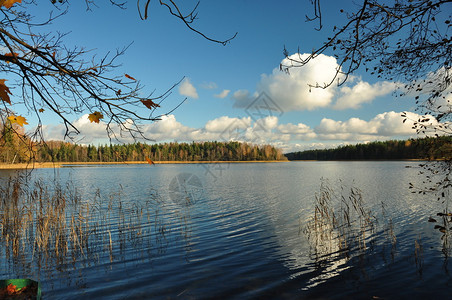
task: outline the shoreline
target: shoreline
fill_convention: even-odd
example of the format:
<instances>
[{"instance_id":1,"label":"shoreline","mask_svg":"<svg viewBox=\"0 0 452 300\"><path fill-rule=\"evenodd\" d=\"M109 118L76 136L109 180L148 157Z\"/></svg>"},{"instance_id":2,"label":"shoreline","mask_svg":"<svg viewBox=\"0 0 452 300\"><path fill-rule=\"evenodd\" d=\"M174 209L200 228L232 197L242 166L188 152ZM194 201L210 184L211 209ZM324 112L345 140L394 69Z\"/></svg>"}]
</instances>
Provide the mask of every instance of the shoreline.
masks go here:
<instances>
[{"instance_id":1,"label":"shoreline","mask_svg":"<svg viewBox=\"0 0 452 300\"><path fill-rule=\"evenodd\" d=\"M150 164L146 161L126 161L122 162L44 162L40 163L36 162L28 163L22 163L10 164L0 163L0 170L14 170L46 168L59 168L83 166L92 166L99 165L97 166L110 165L127 165ZM427 159L398 159L394 160L386 159L377 160L375 160L273 160L241 161L153 161L154 165L163 164L215 164L222 163L220 164L235 163L276 163L285 162L317 162L332 161L345 162L368 161L430 161ZM441 161L441 159L437 159L436 161Z\"/></svg>"},{"instance_id":2,"label":"shoreline","mask_svg":"<svg viewBox=\"0 0 452 300\"><path fill-rule=\"evenodd\" d=\"M56 162L30 163L26 163L8 164L0 163L0 170L28 169L45 168L60 168L77 166L92 165L129 165L146 164L150 164L146 161L126 161L122 162ZM206 164L229 163L263 163L286 162L290 162L287 160L272 160L264 161L260 160L258 161L156 161L152 162L156 165L159 164Z\"/></svg>"}]
</instances>

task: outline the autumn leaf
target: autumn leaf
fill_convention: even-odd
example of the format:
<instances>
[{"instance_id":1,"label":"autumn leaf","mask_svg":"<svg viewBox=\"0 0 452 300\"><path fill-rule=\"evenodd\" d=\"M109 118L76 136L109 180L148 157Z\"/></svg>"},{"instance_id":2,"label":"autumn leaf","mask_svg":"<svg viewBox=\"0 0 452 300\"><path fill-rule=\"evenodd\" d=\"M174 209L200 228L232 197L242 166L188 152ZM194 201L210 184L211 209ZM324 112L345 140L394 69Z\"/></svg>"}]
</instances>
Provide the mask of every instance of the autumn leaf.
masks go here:
<instances>
[{"instance_id":1,"label":"autumn leaf","mask_svg":"<svg viewBox=\"0 0 452 300\"><path fill-rule=\"evenodd\" d=\"M3 55L7 57L11 57L15 58L19 56L19 54L17 53L7 53ZM7 61L5 61L9 64L11 62Z\"/></svg>"},{"instance_id":2,"label":"autumn leaf","mask_svg":"<svg viewBox=\"0 0 452 300\"><path fill-rule=\"evenodd\" d=\"M38 111L41 113L43 113L45 110L42 108L41 107Z\"/></svg>"},{"instance_id":3,"label":"autumn leaf","mask_svg":"<svg viewBox=\"0 0 452 300\"><path fill-rule=\"evenodd\" d=\"M0 79L0 97L3 101L9 103L7 104L11 104L10 98L8 94L12 94L11 93L9 89L5 84L6 79Z\"/></svg>"},{"instance_id":4,"label":"autumn leaf","mask_svg":"<svg viewBox=\"0 0 452 300\"><path fill-rule=\"evenodd\" d=\"M99 123L100 119L104 118L103 117L103 114L97 111L96 111L93 113L89 114L88 119L90 120L91 124L92 122Z\"/></svg>"},{"instance_id":5,"label":"autumn leaf","mask_svg":"<svg viewBox=\"0 0 452 300\"><path fill-rule=\"evenodd\" d=\"M17 291L17 286L12 284L11 282L7 287L6 290L8 295L12 295L16 293Z\"/></svg>"},{"instance_id":6,"label":"autumn leaf","mask_svg":"<svg viewBox=\"0 0 452 300\"><path fill-rule=\"evenodd\" d=\"M11 57L18 57L19 55L19 54L15 52L13 53L5 53L4 56Z\"/></svg>"},{"instance_id":7,"label":"autumn leaf","mask_svg":"<svg viewBox=\"0 0 452 300\"><path fill-rule=\"evenodd\" d=\"M28 125L27 120L26 122L26 118L23 117L19 115L20 116L16 116L12 115L8 117L8 118L12 124L15 123L19 124L18 125L23 127L25 125L23 124Z\"/></svg>"},{"instance_id":8,"label":"autumn leaf","mask_svg":"<svg viewBox=\"0 0 452 300\"><path fill-rule=\"evenodd\" d=\"M158 107L160 107L160 105L154 102L150 99L145 99L147 100L141 100L141 101L147 108L152 109Z\"/></svg>"},{"instance_id":9,"label":"autumn leaf","mask_svg":"<svg viewBox=\"0 0 452 300\"><path fill-rule=\"evenodd\" d=\"M127 74L125 74L125 77L132 80L136 81L137 80L133 77Z\"/></svg>"},{"instance_id":10,"label":"autumn leaf","mask_svg":"<svg viewBox=\"0 0 452 300\"><path fill-rule=\"evenodd\" d=\"M0 0L0 6L4 6L8 9L12 7L15 3L21 3L22 0Z\"/></svg>"},{"instance_id":11,"label":"autumn leaf","mask_svg":"<svg viewBox=\"0 0 452 300\"><path fill-rule=\"evenodd\" d=\"M146 161L151 165L154 165L155 164L150 158L146 157L145 156Z\"/></svg>"}]
</instances>

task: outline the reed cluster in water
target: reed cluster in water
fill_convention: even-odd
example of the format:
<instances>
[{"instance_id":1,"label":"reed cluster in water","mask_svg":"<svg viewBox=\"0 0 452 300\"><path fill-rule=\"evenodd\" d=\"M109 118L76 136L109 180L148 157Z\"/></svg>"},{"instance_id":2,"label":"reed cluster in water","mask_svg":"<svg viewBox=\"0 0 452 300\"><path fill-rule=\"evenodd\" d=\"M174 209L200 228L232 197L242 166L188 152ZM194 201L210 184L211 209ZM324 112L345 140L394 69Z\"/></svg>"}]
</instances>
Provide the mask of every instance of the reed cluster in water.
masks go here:
<instances>
[{"instance_id":1,"label":"reed cluster in water","mask_svg":"<svg viewBox=\"0 0 452 300\"><path fill-rule=\"evenodd\" d=\"M50 185L41 180L31 183L25 178L19 176L3 183L0 187L0 256L5 259L5 267L16 267L20 265L28 269L23 272L28 273L45 266L59 268L70 265L76 268L76 264L91 263L103 259L111 262L123 259L125 255L131 255L131 250L136 249L137 255L150 257L149 253L153 248L164 249L167 230L167 226L160 216L158 206L150 199L136 203L124 203L121 199L121 190L105 197L98 191L87 199L83 197L74 184L70 182L63 186L57 182Z\"/></svg>"},{"instance_id":2,"label":"reed cluster in water","mask_svg":"<svg viewBox=\"0 0 452 300\"><path fill-rule=\"evenodd\" d=\"M386 216L384 205L382 203L383 214L384 220L379 220L376 214L366 207L361 190L355 187L348 188L341 186L341 192L337 193L326 180L322 180L320 190L316 195L313 216L304 227L304 231L307 236L311 247L311 251L316 261L332 256L341 256L348 260L353 253L364 254L369 247L373 247L375 242L375 236L383 232L392 249L391 252L393 254L397 244L397 240L391 219ZM378 228L381 224L384 228Z\"/></svg>"},{"instance_id":3,"label":"reed cluster in water","mask_svg":"<svg viewBox=\"0 0 452 300\"><path fill-rule=\"evenodd\" d=\"M362 261L365 257L370 258L372 254L381 254L372 258L383 259L384 265L388 261L394 262L398 243L392 218L388 215L385 203L381 202L381 213L377 213L367 208L362 192L356 187L345 187L341 185L339 194L326 179L321 181L320 191L316 194L313 215L299 231L304 231L308 239L313 259L316 263L337 261L341 264L345 264L354 258L358 258ZM434 224L434 229L441 233L441 249L446 263L452 251L452 247L450 242L452 229L449 224L452 220L452 215L447 208L436 216L424 219ZM425 250L422 237L419 233L414 239L412 257L418 274L422 276L424 266ZM360 264L361 268L366 264Z\"/></svg>"}]
</instances>

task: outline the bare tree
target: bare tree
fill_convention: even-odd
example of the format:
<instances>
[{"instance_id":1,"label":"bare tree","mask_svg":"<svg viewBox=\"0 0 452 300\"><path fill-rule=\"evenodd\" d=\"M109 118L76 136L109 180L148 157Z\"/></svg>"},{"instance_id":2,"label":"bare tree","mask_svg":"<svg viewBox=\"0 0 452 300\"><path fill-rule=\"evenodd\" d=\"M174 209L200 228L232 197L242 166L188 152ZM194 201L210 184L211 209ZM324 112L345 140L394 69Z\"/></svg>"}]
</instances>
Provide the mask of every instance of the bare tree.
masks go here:
<instances>
[{"instance_id":1,"label":"bare tree","mask_svg":"<svg viewBox=\"0 0 452 300\"><path fill-rule=\"evenodd\" d=\"M347 20L344 25L334 26L332 35L319 47L314 49L309 56L289 56L289 50L283 49L289 63L280 66L281 70L289 72L291 68L304 66L321 53L333 55L338 61L339 67L330 82L318 83L310 83L311 87L326 88L333 84L342 85L348 80L349 76L360 68L379 78L399 82L398 95L414 97L419 112L434 116L440 124L429 118L423 117L415 121L415 128L419 133L452 134L451 118L452 114L451 83L452 52L451 23L452 0L398 0L394 1L366 0L356 4L356 11L345 11L341 9L340 13L345 14ZM317 31L323 29L321 5L321 0L310 0L314 7L313 16L307 16L307 21L318 21Z\"/></svg>"},{"instance_id":2,"label":"bare tree","mask_svg":"<svg viewBox=\"0 0 452 300\"><path fill-rule=\"evenodd\" d=\"M21 103L38 118L39 122L35 132L30 135L36 140L43 140L42 124L40 115L44 110L53 112L63 123L66 129L65 136L71 138L80 133L71 120L71 115L89 112L89 118L93 123L103 119L107 125L107 132L110 139L125 132L134 137L145 137L140 127L143 123L158 121L162 115L169 114L185 100L157 115L156 110L181 81L177 82L162 94L156 95L152 92L146 92L138 80L124 72L119 73L117 59L126 51L127 47L99 56L99 54L81 47L68 48L65 44L66 34L58 33L50 27L55 19L64 17L70 8L70 0L50 0L56 8L57 14L52 11L44 21L35 19L27 10L30 6L39 4L33 0L1 0L0 5L0 73L16 80L0 80L0 114L2 125L12 121L21 124L27 121L21 116L15 116L13 104ZM235 36L223 41L210 38L192 26L197 17L198 4L185 15L174 0L165 1L160 0L160 5L166 7L170 15L179 19L192 31L210 41L225 45ZM144 5L137 0L138 10L142 19L148 19L149 1L145 1ZM126 3L115 0L107 1L119 8L125 8ZM94 0L84 0L88 9L96 9ZM13 101L9 96L14 91Z\"/></svg>"}]
</instances>

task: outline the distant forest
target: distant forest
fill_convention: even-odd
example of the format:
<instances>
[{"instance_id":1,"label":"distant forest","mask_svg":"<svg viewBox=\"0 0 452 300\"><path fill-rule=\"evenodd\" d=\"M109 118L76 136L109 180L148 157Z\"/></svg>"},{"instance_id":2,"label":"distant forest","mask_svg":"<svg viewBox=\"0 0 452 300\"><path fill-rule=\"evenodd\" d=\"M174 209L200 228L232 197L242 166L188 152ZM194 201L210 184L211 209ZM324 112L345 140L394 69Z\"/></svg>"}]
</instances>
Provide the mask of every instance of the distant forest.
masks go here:
<instances>
[{"instance_id":1,"label":"distant forest","mask_svg":"<svg viewBox=\"0 0 452 300\"><path fill-rule=\"evenodd\" d=\"M178 143L146 144L142 143L93 146L95 145L81 145L58 141L50 141L45 144L37 145L33 146L35 155L34 160L40 162L112 162L135 161L144 161L148 158L153 161L244 161L267 160L287 160L280 150L269 145L253 145L245 143L233 142L208 142ZM9 163L16 162L22 162L29 158L26 151L18 151L21 149L15 149L14 145L4 145L0 147L0 162Z\"/></svg>"},{"instance_id":2,"label":"distant forest","mask_svg":"<svg viewBox=\"0 0 452 300\"><path fill-rule=\"evenodd\" d=\"M20 163L32 160L39 162L109 162L144 161L148 158L153 161L232 161L281 160L336 160L421 159L452 159L452 137L448 136L433 138L423 138L400 141L395 140L343 146L333 149L312 150L283 154L281 150L269 145L258 145L236 142L219 142L215 141L205 142L148 144L142 143L93 146L95 145L82 145L59 141L51 141L39 144L33 143L23 135L23 139L19 139L20 135L12 134L12 127L0 128L0 163ZM23 128L13 128L17 131Z\"/></svg>"},{"instance_id":3,"label":"distant forest","mask_svg":"<svg viewBox=\"0 0 452 300\"><path fill-rule=\"evenodd\" d=\"M0 127L0 163L14 164L32 161L41 162L109 162L142 161L149 159L153 161L245 161L268 160L287 160L281 150L269 145L258 145L236 142L219 142L215 141L203 142L181 143L176 142L153 144L138 143L130 144L113 144L96 146L92 145L82 145L60 141L49 141L45 143L34 143L26 136L22 127L13 124L9 126Z\"/></svg>"},{"instance_id":4,"label":"distant forest","mask_svg":"<svg viewBox=\"0 0 452 300\"><path fill-rule=\"evenodd\" d=\"M285 154L289 160L381 160L418 159L452 159L452 137L448 136L434 138L422 138L406 140L402 141L394 140L378 142L373 142L364 144L348 145L332 149L310 150Z\"/></svg>"}]
</instances>

